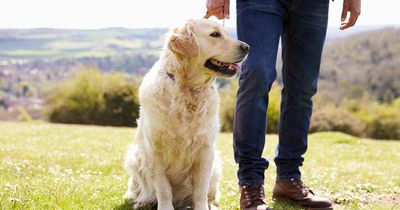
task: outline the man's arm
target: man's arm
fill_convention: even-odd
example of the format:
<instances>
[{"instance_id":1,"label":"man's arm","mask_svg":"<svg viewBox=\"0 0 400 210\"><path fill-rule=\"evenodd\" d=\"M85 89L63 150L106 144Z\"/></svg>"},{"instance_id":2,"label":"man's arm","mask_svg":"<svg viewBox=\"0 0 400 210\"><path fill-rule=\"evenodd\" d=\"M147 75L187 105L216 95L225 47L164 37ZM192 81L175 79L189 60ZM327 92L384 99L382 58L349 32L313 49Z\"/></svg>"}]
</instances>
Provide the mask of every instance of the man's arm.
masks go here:
<instances>
[{"instance_id":1,"label":"man's arm","mask_svg":"<svg viewBox=\"0 0 400 210\"><path fill-rule=\"evenodd\" d=\"M351 27L354 26L357 20L357 19L361 12L361 0L344 0L343 2L343 6L341 18L342 23L341 24L340 29L343 30ZM350 17L348 21L346 21L347 19L348 12L350 12Z\"/></svg>"},{"instance_id":2,"label":"man's arm","mask_svg":"<svg viewBox=\"0 0 400 210\"><path fill-rule=\"evenodd\" d=\"M206 6L207 8L207 12L205 16L203 17L208 19L210 16L214 16L218 18L219 19L225 19L223 18L229 19L229 1L231 0L207 0Z\"/></svg>"}]
</instances>

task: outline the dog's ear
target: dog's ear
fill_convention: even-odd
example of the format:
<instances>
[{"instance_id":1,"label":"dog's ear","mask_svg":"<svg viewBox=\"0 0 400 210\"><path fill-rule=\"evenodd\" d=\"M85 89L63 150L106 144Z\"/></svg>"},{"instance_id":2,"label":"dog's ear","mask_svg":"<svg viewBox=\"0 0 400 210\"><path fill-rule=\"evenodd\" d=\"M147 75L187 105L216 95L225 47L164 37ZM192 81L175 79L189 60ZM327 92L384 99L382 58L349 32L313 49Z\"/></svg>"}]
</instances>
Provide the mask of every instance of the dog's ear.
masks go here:
<instances>
[{"instance_id":1,"label":"dog's ear","mask_svg":"<svg viewBox=\"0 0 400 210\"><path fill-rule=\"evenodd\" d=\"M197 56L199 53L199 47L193 29L193 25L191 22L187 22L184 27L180 28L173 29L169 39L168 47L174 52L183 55L191 57Z\"/></svg>"}]
</instances>

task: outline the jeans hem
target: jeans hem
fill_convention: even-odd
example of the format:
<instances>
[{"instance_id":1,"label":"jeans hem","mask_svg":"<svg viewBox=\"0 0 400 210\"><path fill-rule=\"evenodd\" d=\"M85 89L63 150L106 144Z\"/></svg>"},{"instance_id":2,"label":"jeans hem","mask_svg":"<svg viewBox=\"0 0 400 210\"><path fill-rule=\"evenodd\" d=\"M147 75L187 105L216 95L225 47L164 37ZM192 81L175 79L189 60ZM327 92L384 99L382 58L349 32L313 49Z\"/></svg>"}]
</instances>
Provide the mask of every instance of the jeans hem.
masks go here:
<instances>
[{"instance_id":1,"label":"jeans hem","mask_svg":"<svg viewBox=\"0 0 400 210\"><path fill-rule=\"evenodd\" d=\"M297 175L290 176L290 175L288 176L278 176L277 175L276 180L288 180L292 179L297 180L301 180L301 176Z\"/></svg>"},{"instance_id":2,"label":"jeans hem","mask_svg":"<svg viewBox=\"0 0 400 210\"><path fill-rule=\"evenodd\" d=\"M254 180L239 180L239 184L240 186L247 185L264 185L264 180L260 181Z\"/></svg>"}]
</instances>

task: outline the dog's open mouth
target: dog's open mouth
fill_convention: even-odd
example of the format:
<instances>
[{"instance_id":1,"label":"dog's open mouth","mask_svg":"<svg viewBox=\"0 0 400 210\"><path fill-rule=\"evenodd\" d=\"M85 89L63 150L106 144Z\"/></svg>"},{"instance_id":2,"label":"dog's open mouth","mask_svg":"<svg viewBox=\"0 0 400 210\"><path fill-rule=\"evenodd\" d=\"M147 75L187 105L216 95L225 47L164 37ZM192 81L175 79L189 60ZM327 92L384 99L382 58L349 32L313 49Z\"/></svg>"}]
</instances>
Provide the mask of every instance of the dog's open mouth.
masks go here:
<instances>
[{"instance_id":1,"label":"dog's open mouth","mask_svg":"<svg viewBox=\"0 0 400 210\"><path fill-rule=\"evenodd\" d=\"M224 75L231 76L235 75L236 73L240 71L240 65L237 63L225 63L215 59L211 58L206 61L205 66L206 67L219 73Z\"/></svg>"}]
</instances>

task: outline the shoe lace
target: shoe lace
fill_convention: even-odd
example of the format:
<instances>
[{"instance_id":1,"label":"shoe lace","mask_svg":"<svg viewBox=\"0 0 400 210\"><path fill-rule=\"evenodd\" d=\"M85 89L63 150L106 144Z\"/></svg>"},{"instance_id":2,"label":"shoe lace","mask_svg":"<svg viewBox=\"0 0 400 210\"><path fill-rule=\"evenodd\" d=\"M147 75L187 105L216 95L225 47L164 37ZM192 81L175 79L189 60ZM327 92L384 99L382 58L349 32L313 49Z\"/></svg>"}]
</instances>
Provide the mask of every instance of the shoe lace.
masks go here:
<instances>
[{"instance_id":1,"label":"shoe lace","mask_svg":"<svg viewBox=\"0 0 400 210\"><path fill-rule=\"evenodd\" d=\"M293 184L305 195L308 195L306 194L310 193L314 195L313 191L300 180L290 179Z\"/></svg>"},{"instance_id":2,"label":"shoe lace","mask_svg":"<svg viewBox=\"0 0 400 210\"><path fill-rule=\"evenodd\" d=\"M250 206L257 205L261 205L265 204L264 200L265 196L264 193L263 186L259 185L251 185L247 186L243 186L243 191L245 198L247 202L246 206L248 207Z\"/></svg>"}]
</instances>

